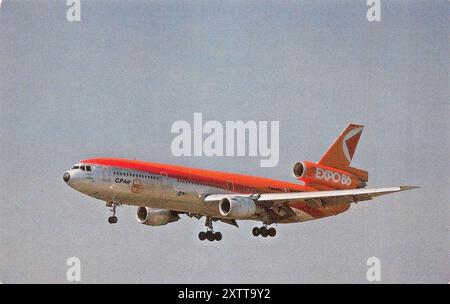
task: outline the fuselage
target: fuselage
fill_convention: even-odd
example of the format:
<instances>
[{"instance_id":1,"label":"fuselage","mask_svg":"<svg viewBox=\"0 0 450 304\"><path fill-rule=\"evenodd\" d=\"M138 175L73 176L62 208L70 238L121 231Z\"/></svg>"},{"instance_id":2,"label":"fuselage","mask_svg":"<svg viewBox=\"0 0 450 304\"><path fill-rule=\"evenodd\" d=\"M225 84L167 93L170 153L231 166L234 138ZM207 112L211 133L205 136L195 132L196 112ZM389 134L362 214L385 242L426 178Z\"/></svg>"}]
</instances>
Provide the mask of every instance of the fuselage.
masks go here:
<instances>
[{"instance_id":1,"label":"fuselage","mask_svg":"<svg viewBox=\"0 0 450 304\"><path fill-rule=\"evenodd\" d=\"M203 198L210 194L219 194L236 193L247 194L262 193L318 191L315 188L289 182L254 176L164 164L116 158L93 158L84 160L74 166L64 174L64 181L73 188L85 194L103 201L131 205L172 210L185 213L196 214L217 218L221 218L217 204L204 202ZM330 206L313 206L301 201L291 205L295 213L292 217L284 219L280 223L287 223L311 220L341 213L349 209L349 204ZM261 220L265 211L261 208L248 220Z\"/></svg>"}]
</instances>

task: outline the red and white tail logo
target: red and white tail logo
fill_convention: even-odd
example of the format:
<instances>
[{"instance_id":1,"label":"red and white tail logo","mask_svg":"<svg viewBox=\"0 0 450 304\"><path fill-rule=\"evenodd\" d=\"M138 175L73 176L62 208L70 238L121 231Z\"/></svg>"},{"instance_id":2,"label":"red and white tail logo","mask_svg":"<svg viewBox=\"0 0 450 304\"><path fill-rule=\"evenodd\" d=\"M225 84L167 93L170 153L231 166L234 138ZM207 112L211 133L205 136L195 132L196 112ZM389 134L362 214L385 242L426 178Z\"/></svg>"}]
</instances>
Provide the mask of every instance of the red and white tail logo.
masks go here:
<instances>
[{"instance_id":1,"label":"red and white tail logo","mask_svg":"<svg viewBox=\"0 0 450 304\"><path fill-rule=\"evenodd\" d=\"M344 168L349 167L351 161L356 150L356 148L364 127L361 125L349 124L339 136L328 149L319 161L318 163L321 164L338 168Z\"/></svg>"},{"instance_id":2,"label":"red and white tail logo","mask_svg":"<svg viewBox=\"0 0 450 304\"><path fill-rule=\"evenodd\" d=\"M342 142L342 147L344 154L344 155L349 163L350 163L354 154L355 150L363 129L362 125L361 127L356 128L351 130L346 134L345 135Z\"/></svg>"}]
</instances>

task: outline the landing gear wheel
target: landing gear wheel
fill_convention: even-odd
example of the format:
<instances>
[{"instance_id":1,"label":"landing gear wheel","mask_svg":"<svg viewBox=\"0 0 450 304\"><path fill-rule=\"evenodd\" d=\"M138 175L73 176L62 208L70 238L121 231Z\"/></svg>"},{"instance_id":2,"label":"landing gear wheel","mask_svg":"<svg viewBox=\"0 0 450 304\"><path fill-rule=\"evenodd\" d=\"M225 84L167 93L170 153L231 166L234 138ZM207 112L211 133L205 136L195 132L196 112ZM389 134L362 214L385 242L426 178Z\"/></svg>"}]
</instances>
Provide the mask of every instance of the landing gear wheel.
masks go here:
<instances>
[{"instance_id":1,"label":"landing gear wheel","mask_svg":"<svg viewBox=\"0 0 450 304\"><path fill-rule=\"evenodd\" d=\"M108 218L108 222L111 224L114 224L118 222L118 218L115 216L111 216Z\"/></svg>"},{"instance_id":2,"label":"landing gear wheel","mask_svg":"<svg viewBox=\"0 0 450 304\"><path fill-rule=\"evenodd\" d=\"M270 237L274 237L276 234L276 229L272 227L273 228L269 228L268 230L268 234Z\"/></svg>"},{"instance_id":3,"label":"landing gear wheel","mask_svg":"<svg viewBox=\"0 0 450 304\"><path fill-rule=\"evenodd\" d=\"M206 237L208 240L209 241L214 241L215 237L214 232L212 231L207 231L206 233Z\"/></svg>"},{"instance_id":4,"label":"landing gear wheel","mask_svg":"<svg viewBox=\"0 0 450 304\"><path fill-rule=\"evenodd\" d=\"M213 241L218 241L222 240L222 234L219 232L214 232L212 223L213 219L211 217L207 217L205 222L205 226L208 227L206 232L203 231L198 234L199 239L202 241L207 240L212 242Z\"/></svg>"},{"instance_id":5,"label":"landing gear wheel","mask_svg":"<svg viewBox=\"0 0 450 304\"><path fill-rule=\"evenodd\" d=\"M256 237L260 235L260 229L258 227L254 227L252 230L252 232L253 236L254 236Z\"/></svg>"},{"instance_id":6,"label":"landing gear wheel","mask_svg":"<svg viewBox=\"0 0 450 304\"><path fill-rule=\"evenodd\" d=\"M111 206L111 210L110 211L114 214L108 218L108 222L111 224L114 224L118 222L118 218L114 215L116 215L116 207L120 205L120 203L114 202L115 201L108 203L107 202L107 206Z\"/></svg>"},{"instance_id":7,"label":"landing gear wheel","mask_svg":"<svg viewBox=\"0 0 450 304\"><path fill-rule=\"evenodd\" d=\"M267 237L269 234L268 229L265 227L261 227L260 229L260 233L262 237Z\"/></svg>"},{"instance_id":8,"label":"landing gear wheel","mask_svg":"<svg viewBox=\"0 0 450 304\"><path fill-rule=\"evenodd\" d=\"M199 240L204 241L206 238L206 232L202 231L200 232L199 232L198 236Z\"/></svg>"}]
</instances>

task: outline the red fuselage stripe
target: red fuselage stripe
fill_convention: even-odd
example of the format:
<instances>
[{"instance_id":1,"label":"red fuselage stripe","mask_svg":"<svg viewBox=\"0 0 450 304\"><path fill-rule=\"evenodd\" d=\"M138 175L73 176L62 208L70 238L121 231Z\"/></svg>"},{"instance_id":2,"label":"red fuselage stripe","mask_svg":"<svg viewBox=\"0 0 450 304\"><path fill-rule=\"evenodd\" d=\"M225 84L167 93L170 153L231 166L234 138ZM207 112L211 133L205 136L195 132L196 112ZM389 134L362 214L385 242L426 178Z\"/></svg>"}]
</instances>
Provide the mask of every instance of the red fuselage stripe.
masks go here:
<instances>
[{"instance_id":1,"label":"red fuselage stripe","mask_svg":"<svg viewBox=\"0 0 450 304\"><path fill-rule=\"evenodd\" d=\"M233 191L243 193L256 192L281 192L288 191L292 192L313 191L317 189L310 187L283 181L247 175L209 170L192 168L180 166L133 160L114 158L94 158L81 161L81 163L88 164L109 166L113 167L140 171L158 175L165 172L169 178L175 178L204 183L208 183L213 185L218 185L220 188L229 187L229 183L232 182L234 187Z\"/></svg>"}]
</instances>

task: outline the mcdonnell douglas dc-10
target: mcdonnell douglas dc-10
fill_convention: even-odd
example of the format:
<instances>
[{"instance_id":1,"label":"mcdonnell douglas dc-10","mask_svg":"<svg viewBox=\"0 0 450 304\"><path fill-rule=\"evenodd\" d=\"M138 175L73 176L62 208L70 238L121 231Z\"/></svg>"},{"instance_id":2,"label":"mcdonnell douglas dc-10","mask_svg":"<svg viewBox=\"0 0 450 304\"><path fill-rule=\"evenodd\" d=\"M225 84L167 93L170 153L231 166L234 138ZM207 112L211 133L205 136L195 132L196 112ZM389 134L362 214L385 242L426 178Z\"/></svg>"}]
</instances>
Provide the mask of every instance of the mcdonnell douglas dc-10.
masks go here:
<instances>
[{"instance_id":1,"label":"mcdonnell douglas dc-10","mask_svg":"<svg viewBox=\"0 0 450 304\"><path fill-rule=\"evenodd\" d=\"M253 228L252 232L254 236L273 237L277 234L275 228L269 226L273 224L303 222L339 214L349 209L351 203L369 200L375 197L417 187L405 186L365 189L369 172L349 166L363 129L361 125L349 124L329 148L318 162L297 162L293 167L293 174L301 183L296 183L246 175L185 167L181 166L114 158L95 158L83 160L64 173L63 180L71 187L87 195L106 202L114 214L107 220L112 224L117 223L116 207L124 204L137 206L137 222L147 225L159 226L178 221L181 213L198 219L205 217L206 231L201 231L198 235L200 240L218 241L222 240L222 234L213 230L213 221L220 221L238 227L237 220L252 220L262 222L262 226Z\"/></svg>"}]
</instances>

